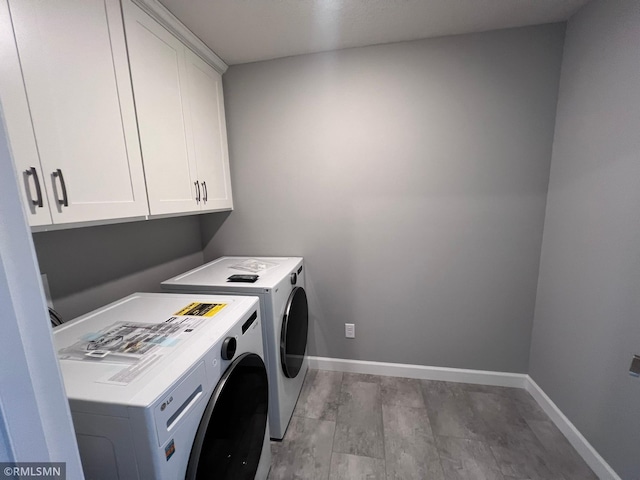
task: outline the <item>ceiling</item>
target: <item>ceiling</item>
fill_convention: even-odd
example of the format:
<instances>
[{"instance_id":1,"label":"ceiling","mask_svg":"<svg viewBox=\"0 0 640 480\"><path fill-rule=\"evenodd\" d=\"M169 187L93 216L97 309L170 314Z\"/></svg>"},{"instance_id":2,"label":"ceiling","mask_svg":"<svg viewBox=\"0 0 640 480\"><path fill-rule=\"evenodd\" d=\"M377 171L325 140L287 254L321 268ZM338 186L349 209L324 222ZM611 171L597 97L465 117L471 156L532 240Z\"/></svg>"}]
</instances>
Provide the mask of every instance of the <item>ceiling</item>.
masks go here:
<instances>
[{"instance_id":1,"label":"ceiling","mask_svg":"<svg viewBox=\"0 0 640 480\"><path fill-rule=\"evenodd\" d=\"M564 21L590 0L160 0L165 6L229 65L244 63L315 52L457 34Z\"/></svg>"}]
</instances>

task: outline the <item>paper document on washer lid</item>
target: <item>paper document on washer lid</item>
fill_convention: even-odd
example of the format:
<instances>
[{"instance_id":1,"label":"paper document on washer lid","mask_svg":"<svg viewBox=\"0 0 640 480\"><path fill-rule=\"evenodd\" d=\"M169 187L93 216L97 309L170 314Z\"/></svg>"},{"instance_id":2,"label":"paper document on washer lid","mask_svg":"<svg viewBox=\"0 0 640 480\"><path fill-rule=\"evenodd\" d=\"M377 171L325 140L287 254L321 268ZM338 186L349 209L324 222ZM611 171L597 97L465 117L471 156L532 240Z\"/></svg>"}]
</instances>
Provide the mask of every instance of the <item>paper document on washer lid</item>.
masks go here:
<instances>
[{"instance_id":1,"label":"paper document on washer lid","mask_svg":"<svg viewBox=\"0 0 640 480\"><path fill-rule=\"evenodd\" d=\"M266 261L253 258L250 258L236 264L231 265L227 268L244 271L248 271L254 273L258 273L263 272L275 267L279 266L279 263L271 262Z\"/></svg>"},{"instance_id":2,"label":"paper document on washer lid","mask_svg":"<svg viewBox=\"0 0 640 480\"><path fill-rule=\"evenodd\" d=\"M148 356L159 353L165 347L171 347L178 343L182 334L191 332L199 325L205 321L201 318L182 318L172 317L161 323L116 322L100 331L83 337L71 346L59 350L58 355L60 359L81 360L94 360L121 363L135 363Z\"/></svg>"}]
</instances>

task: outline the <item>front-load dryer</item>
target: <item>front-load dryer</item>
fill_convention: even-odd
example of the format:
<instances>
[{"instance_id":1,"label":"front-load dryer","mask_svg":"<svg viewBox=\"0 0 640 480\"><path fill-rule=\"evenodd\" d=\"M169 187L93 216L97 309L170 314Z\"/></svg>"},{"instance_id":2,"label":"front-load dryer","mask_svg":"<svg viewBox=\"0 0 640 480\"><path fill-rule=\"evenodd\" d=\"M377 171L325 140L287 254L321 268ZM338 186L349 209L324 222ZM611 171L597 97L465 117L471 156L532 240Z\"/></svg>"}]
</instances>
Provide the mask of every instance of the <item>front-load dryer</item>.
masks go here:
<instances>
[{"instance_id":1,"label":"front-load dryer","mask_svg":"<svg viewBox=\"0 0 640 480\"><path fill-rule=\"evenodd\" d=\"M218 293L238 295L257 295L260 299L260 305L263 316L263 336L269 379L270 403L269 421L271 437L275 439L283 438L300 393L308 365L306 352L308 327L308 307L305 289L305 273L302 257L240 257L234 256L221 258L163 282L162 286L164 290L177 292Z\"/></svg>"},{"instance_id":2,"label":"front-load dryer","mask_svg":"<svg viewBox=\"0 0 640 480\"><path fill-rule=\"evenodd\" d=\"M137 293L55 328L53 333L86 479L155 480L199 479L266 479L271 461L268 424L268 379L263 354L259 300L254 297L158 294Z\"/></svg>"}]
</instances>

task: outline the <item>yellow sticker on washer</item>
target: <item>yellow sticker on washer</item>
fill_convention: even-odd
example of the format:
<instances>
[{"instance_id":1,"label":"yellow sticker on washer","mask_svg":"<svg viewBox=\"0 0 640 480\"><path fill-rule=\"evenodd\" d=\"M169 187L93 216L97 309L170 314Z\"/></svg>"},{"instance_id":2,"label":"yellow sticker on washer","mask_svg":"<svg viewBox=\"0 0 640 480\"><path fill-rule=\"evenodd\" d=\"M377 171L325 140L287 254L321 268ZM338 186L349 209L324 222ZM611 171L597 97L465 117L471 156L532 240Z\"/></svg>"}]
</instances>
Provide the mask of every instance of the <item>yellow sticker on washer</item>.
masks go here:
<instances>
[{"instance_id":1,"label":"yellow sticker on washer","mask_svg":"<svg viewBox=\"0 0 640 480\"><path fill-rule=\"evenodd\" d=\"M190 304L174 314L174 315L179 316L191 316L212 317L217 314L217 313L228 304L204 303L196 303L198 302Z\"/></svg>"}]
</instances>

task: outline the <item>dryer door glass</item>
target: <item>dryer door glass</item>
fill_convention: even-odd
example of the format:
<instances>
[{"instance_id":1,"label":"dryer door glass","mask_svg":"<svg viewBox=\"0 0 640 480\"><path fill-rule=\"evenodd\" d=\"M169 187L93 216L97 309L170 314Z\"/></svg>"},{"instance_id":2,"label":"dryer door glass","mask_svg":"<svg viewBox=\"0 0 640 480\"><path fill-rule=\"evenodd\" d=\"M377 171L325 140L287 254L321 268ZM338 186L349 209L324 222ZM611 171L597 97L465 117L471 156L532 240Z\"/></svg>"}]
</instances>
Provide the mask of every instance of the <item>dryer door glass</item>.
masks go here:
<instances>
[{"instance_id":1,"label":"dryer door glass","mask_svg":"<svg viewBox=\"0 0 640 480\"><path fill-rule=\"evenodd\" d=\"M186 479L253 480L258 469L267 427L268 399L268 385L266 368L261 358L255 354L246 353L236 359L226 371L212 394L198 429L191 452L187 469Z\"/></svg>"},{"instance_id":2,"label":"dryer door glass","mask_svg":"<svg viewBox=\"0 0 640 480\"><path fill-rule=\"evenodd\" d=\"M307 297L305 291L302 287L295 287L292 291L287 302L282 323L280 350L282 368L285 376L289 378L293 378L297 376L302 366L307 344L308 322L308 308Z\"/></svg>"}]
</instances>

